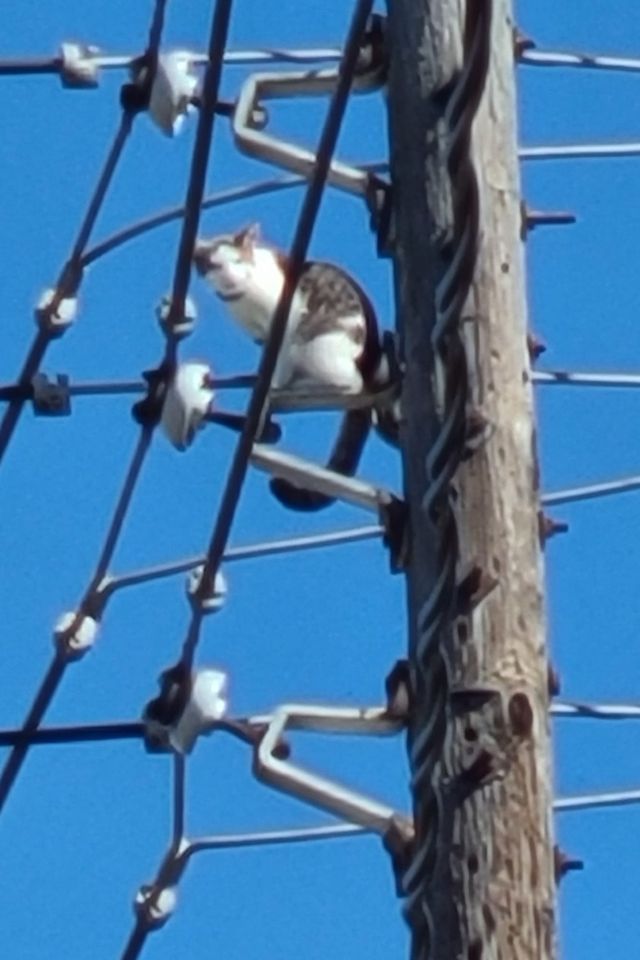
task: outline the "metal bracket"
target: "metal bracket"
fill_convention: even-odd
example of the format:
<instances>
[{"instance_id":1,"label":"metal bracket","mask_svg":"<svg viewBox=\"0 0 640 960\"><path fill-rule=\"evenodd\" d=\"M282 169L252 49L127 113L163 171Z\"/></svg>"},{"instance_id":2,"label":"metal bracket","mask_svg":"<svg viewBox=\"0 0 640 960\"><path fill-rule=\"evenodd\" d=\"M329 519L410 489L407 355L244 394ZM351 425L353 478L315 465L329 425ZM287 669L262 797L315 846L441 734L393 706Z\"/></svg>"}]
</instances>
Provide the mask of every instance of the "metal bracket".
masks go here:
<instances>
[{"instance_id":1,"label":"metal bracket","mask_svg":"<svg viewBox=\"0 0 640 960\"><path fill-rule=\"evenodd\" d=\"M33 411L36 415L49 416L69 416L71 412L71 405L68 375L62 374L57 375L54 380L50 380L45 373L39 372L33 376L31 383Z\"/></svg>"},{"instance_id":2,"label":"metal bracket","mask_svg":"<svg viewBox=\"0 0 640 960\"><path fill-rule=\"evenodd\" d=\"M409 512L407 503L392 494L388 502L380 505L379 512L381 523L384 529L383 541L389 552L391 573L398 573L406 570L410 560L410 552L411 548L410 535Z\"/></svg>"},{"instance_id":3,"label":"metal bracket","mask_svg":"<svg viewBox=\"0 0 640 960\"><path fill-rule=\"evenodd\" d=\"M366 200L370 215L370 229L377 235L377 255L382 258L388 258L392 256L395 245L395 223L393 213L393 191L390 183L376 175L370 173L368 190Z\"/></svg>"},{"instance_id":4,"label":"metal bracket","mask_svg":"<svg viewBox=\"0 0 640 960\"><path fill-rule=\"evenodd\" d=\"M314 152L278 138L256 127L256 116L265 117L259 110L263 100L303 96L323 96L334 92L339 72L337 66L319 70L253 73L248 77L241 88L233 118L233 132L236 144L242 152L277 166L308 177L315 164ZM353 82L353 93L371 92L381 89L386 82L387 60L384 41L384 18L377 16L372 18L361 52L360 61ZM327 178L328 182L341 189L369 199L371 188L371 176L368 171L333 160Z\"/></svg>"},{"instance_id":5,"label":"metal bracket","mask_svg":"<svg viewBox=\"0 0 640 960\"><path fill-rule=\"evenodd\" d=\"M174 372L168 364L163 364L156 368L144 371L142 375L148 386L147 395L132 405L132 417L142 426L150 427L156 425L160 422L167 393Z\"/></svg>"},{"instance_id":6,"label":"metal bracket","mask_svg":"<svg viewBox=\"0 0 640 960\"><path fill-rule=\"evenodd\" d=\"M347 477L299 457L278 451L269 449L262 444L254 444L250 459L252 465L274 477L284 479L297 485L364 508L378 514L397 498L389 491L353 477Z\"/></svg>"},{"instance_id":7,"label":"metal bracket","mask_svg":"<svg viewBox=\"0 0 640 960\"><path fill-rule=\"evenodd\" d=\"M289 704L280 706L270 719L266 732L254 754L254 772L257 778L265 783L349 822L357 824L384 837L391 830L397 833L400 825L408 841L413 837L412 822L391 807L330 779L311 772L288 760L278 759L276 749L285 730L302 730L319 732L381 736L397 734L404 726L403 721L390 713L387 707L357 708Z\"/></svg>"}]
</instances>

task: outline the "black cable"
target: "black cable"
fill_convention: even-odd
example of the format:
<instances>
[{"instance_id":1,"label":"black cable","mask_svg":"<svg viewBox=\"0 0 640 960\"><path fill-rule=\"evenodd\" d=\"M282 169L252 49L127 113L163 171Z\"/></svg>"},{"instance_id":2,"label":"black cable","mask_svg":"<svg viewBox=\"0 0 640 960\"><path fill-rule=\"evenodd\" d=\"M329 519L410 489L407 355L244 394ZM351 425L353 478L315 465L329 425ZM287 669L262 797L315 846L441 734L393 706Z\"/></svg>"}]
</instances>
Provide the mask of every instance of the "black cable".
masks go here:
<instances>
[{"instance_id":1,"label":"black cable","mask_svg":"<svg viewBox=\"0 0 640 960\"><path fill-rule=\"evenodd\" d=\"M286 324L295 289L307 256L307 251L346 106L359 55L361 41L372 6L372 0L359 0L350 27L336 85L319 142L315 162L304 198L289 255L287 273L283 290L272 319L270 334L264 347L256 381L247 410L245 425L237 445L223 494L220 508L207 553L207 557L198 593L201 598L211 591L233 522L253 445L260 426L277 359L284 336ZM201 614L196 607L183 648L183 659L187 664L191 664L197 643Z\"/></svg>"},{"instance_id":2,"label":"black cable","mask_svg":"<svg viewBox=\"0 0 640 960\"><path fill-rule=\"evenodd\" d=\"M204 79L200 112L185 203L185 212L179 244L172 289L171 302L167 324L168 329L182 317L191 273L191 263L198 228L215 117L215 109L218 97L233 0L218 0L215 7L208 49L209 59ZM169 337L167 347L167 360L174 360L176 337Z\"/></svg>"}]
</instances>

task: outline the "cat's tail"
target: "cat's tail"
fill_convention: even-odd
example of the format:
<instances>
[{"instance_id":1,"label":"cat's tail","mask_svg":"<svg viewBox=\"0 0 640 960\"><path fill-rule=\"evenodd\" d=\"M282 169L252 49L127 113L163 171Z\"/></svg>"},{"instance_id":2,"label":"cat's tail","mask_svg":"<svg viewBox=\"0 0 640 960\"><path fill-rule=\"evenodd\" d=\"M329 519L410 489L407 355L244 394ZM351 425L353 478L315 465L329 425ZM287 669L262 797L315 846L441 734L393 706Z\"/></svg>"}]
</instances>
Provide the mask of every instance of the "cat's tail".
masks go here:
<instances>
[{"instance_id":1,"label":"cat's tail","mask_svg":"<svg viewBox=\"0 0 640 960\"><path fill-rule=\"evenodd\" d=\"M357 469L371 426L371 411L367 409L347 411L343 419L338 436L327 465L328 469L346 476L353 476ZM303 511L316 511L324 508L334 503L334 498L318 492L302 488L282 478L273 478L270 482L270 488L275 497L285 506L292 510Z\"/></svg>"}]
</instances>

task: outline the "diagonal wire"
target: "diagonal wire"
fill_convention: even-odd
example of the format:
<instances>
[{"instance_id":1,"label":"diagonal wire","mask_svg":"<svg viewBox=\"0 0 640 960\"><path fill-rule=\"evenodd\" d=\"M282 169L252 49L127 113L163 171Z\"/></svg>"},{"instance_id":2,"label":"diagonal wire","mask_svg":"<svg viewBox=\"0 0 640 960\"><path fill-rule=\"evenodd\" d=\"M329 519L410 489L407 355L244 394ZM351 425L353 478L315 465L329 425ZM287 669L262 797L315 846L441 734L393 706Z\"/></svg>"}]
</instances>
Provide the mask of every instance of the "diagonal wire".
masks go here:
<instances>
[{"instance_id":1,"label":"diagonal wire","mask_svg":"<svg viewBox=\"0 0 640 960\"><path fill-rule=\"evenodd\" d=\"M68 665L74 661L66 653L61 639L51 665L37 694L17 740L13 746L0 776L0 810L2 810L29 750L35 734L61 682ZM82 615L90 610L98 586L111 560L150 442L151 430L143 428L114 511L92 581L76 615L65 633L71 636L82 620Z\"/></svg>"},{"instance_id":2,"label":"diagonal wire","mask_svg":"<svg viewBox=\"0 0 640 960\"><path fill-rule=\"evenodd\" d=\"M232 0L218 0L215 8L208 49L208 63L203 84L199 122L197 129L185 205L184 217L175 267L170 310L166 325L169 329L182 317L191 273L191 262L198 228L215 117L215 106L217 101L222 73L223 59L230 21ZM168 344L168 359L175 359L176 338L170 338Z\"/></svg>"},{"instance_id":3,"label":"diagonal wire","mask_svg":"<svg viewBox=\"0 0 640 960\"><path fill-rule=\"evenodd\" d=\"M205 77L202 105L193 154L185 208L185 217L175 266L172 305L174 316L183 311L190 272L190 263L196 234L213 129L213 108L217 99L221 75L221 59L224 52L230 16L231 0L218 0L213 19L209 49L216 62L211 61ZM84 613L91 615L98 588L111 562L140 473L151 443L156 421L144 424L89 588L72 623L64 633L70 637L77 628ZM69 288L75 289L81 277L80 259L111 181L114 170L131 127L133 115L125 110L120 128L86 215L71 255L58 284L56 295L62 300ZM24 725L25 737L13 746L0 778L0 810L4 804L29 749L29 743L26 737L37 729L62 679L68 660L60 646ZM155 7L147 56L156 57L167 0L159 0ZM165 359L175 360L177 346L175 337L168 336ZM3 422L15 425L23 401L14 400L13 404L17 409L14 421L8 420L13 406L11 400ZM43 354L48 340L43 345Z\"/></svg>"},{"instance_id":4,"label":"diagonal wire","mask_svg":"<svg viewBox=\"0 0 640 960\"><path fill-rule=\"evenodd\" d=\"M48 669L25 720L18 740L11 751L0 774L0 811L2 810L14 782L19 772L30 745L30 739L36 731L57 688L66 667L66 661L61 651L58 649Z\"/></svg>"},{"instance_id":5,"label":"diagonal wire","mask_svg":"<svg viewBox=\"0 0 640 960\"><path fill-rule=\"evenodd\" d=\"M148 934L146 925L138 918L123 952L121 956L121 960L136 960L140 955L145 943Z\"/></svg>"},{"instance_id":6,"label":"diagonal wire","mask_svg":"<svg viewBox=\"0 0 640 960\"><path fill-rule=\"evenodd\" d=\"M316 159L302 206L290 253L289 266L282 295L274 313L269 337L263 351L257 379L247 411L245 424L234 455L208 551L205 565L197 593L200 601L212 586L231 528L249 461L252 446L259 427L285 329L293 294L306 258L307 249L320 204L325 182L341 124L358 58L360 43L372 5L372 0L359 0L353 17L340 66L338 80L319 142ZM147 915L141 909L122 956L122 960L137 960L152 928ZM194 656L203 614L201 605L195 604L183 649L182 661L190 668ZM155 896L163 887L162 867L154 884Z\"/></svg>"},{"instance_id":7,"label":"diagonal wire","mask_svg":"<svg viewBox=\"0 0 640 960\"><path fill-rule=\"evenodd\" d=\"M152 436L152 427L144 426L140 432L139 438L107 535L104 546L97 563L96 569L88 595L83 605L89 602L103 578L111 562L131 501L133 494L141 473L143 465L150 447Z\"/></svg>"},{"instance_id":8,"label":"diagonal wire","mask_svg":"<svg viewBox=\"0 0 640 960\"><path fill-rule=\"evenodd\" d=\"M213 107L217 99L221 73L220 60L225 46L230 14L231 0L217 3L212 25L210 51L218 62L217 66L213 63L205 78L203 101L194 149L185 210L185 218L175 268L172 310L183 310L190 273L190 262L196 233L213 128ZM140 472L149 449L155 423L142 426L140 438L113 516L91 584L67 633L71 635L79 624L83 612L89 611L113 556ZM29 749L27 736L37 729L63 677L68 661L59 649L24 725L25 737L14 745L0 777L0 810L4 804ZM65 285L77 285L81 271L80 260L130 129L133 115L124 112L122 124L68 262L58 285L58 294L61 300L65 293ZM166 0L156 4L154 20L150 32L149 55L156 56ZM175 338L168 337L166 357L175 358L176 346ZM23 401L14 401L18 413ZM5 423L11 410L10 400Z\"/></svg>"},{"instance_id":9,"label":"diagonal wire","mask_svg":"<svg viewBox=\"0 0 640 960\"><path fill-rule=\"evenodd\" d=\"M57 281L55 299L57 303L52 304L52 310L56 309L62 299L76 291L80 282L82 270L81 256L88 240L105 197L132 126L134 115L124 109L119 127L89 205L71 254ZM50 343L54 338L55 332L48 332L42 325L36 335L19 376L18 383L23 388L28 388L34 375L38 369ZM17 397L10 401L0 425L0 462L5 453L19 419L24 403L24 399Z\"/></svg>"},{"instance_id":10,"label":"diagonal wire","mask_svg":"<svg viewBox=\"0 0 640 960\"><path fill-rule=\"evenodd\" d=\"M359 0L351 24L339 70L338 79L318 145L315 162L301 209L289 256L287 274L283 290L272 319L270 333L264 348L256 382L247 410L245 425L237 444L208 551L198 591L198 599L204 597L212 588L232 525L249 462L252 447L258 431L278 355L284 336L287 319L296 286L306 258L307 251L348 98L353 76L357 65L360 43L372 5L372 0ZM203 613L199 607L195 607L183 649L183 660L188 666L192 663Z\"/></svg>"},{"instance_id":11,"label":"diagonal wire","mask_svg":"<svg viewBox=\"0 0 640 960\"><path fill-rule=\"evenodd\" d=\"M133 124L134 113L124 108L120 124L79 231L70 256L61 273L50 308L54 313L64 297L76 292L82 276L81 256L86 246L107 193ZM69 660L60 643L22 728L24 738L14 745L0 775L0 811L5 803L29 749L28 737L37 729L60 683ZM109 561L132 493L135 480L146 451L144 430L142 438L117 505L112 524L97 569ZM41 326L25 362L20 378L21 385L29 381L39 365L53 336ZM0 460L5 452L19 418L24 401L19 398L10 402L0 425ZM166 0L156 0L147 55L156 57Z\"/></svg>"},{"instance_id":12,"label":"diagonal wire","mask_svg":"<svg viewBox=\"0 0 640 960\"><path fill-rule=\"evenodd\" d=\"M164 25L165 12L167 4L167 0L156 0L153 14L149 30L147 46L147 54L155 58L157 56L161 41Z\"/></svg>"},{"instance_id":13,"label":"diagonal wire","mask_svg":"<svg viewBox=\"0 0 640 960\"><path fill-rule=\"evenodd\" d=\"M70 256L61 273L57 283L53 301L49 308L53 313L65 297L76 292L82 277L82 256L111 183L132 127L135 113L124 106L119 127L102 170ZM55 334L41 326L36 335L19 376L20 386L27 386L36 372ZM0 423L0 462L5 453L19 419L24 403L24 399L16 398L10 402ZM156 0L150 29L146 56L152 61L156 59L161 37L166 0Z\"/></svg>"},{"instance_id":14,"label":"diagonal wire","mask_svg":"<svg viewBox=\"0 0 640 960\"><path fill-rule=\"evenodd\" d=\"M231 16L232 0L215 0L208 49L208 62L203 87L199 120L196 134L186 198L183 224L178 247L167 327L168 333L164 364L175 365L177 350L177 337L171 329L182 318L190 278L192 257L198 227L215 117L214 110L217 101L222 72L222 65ZM165 876L173 876L176 866L175 855L181 839L175 835L182 831L184 816L185 765L183 759L176 759L174 770L174 817L172 850L168 853L157 877L149 901L138 910L136 921L122 956L124 960L133 960L140 955L152 927L151 914L157 895L155 891L161 890Z\"/></svg>"},{"instance_id":15,"label":"diagonal wire","mask_svg":"<svg viewBox=\"0 0 640 960\"><path fill-rule=\"evenodd\" d=\"M177 851L185 834L185 807L186 785L186 759L183 754L175 753L173 760L173 799L172 810L173 814L172 835L172 844Z\"/></svg>"},{"instance_id":16,"label":"diagonal wire","mask_svg":"<svg viewBox=\"0 0 640 960\"><path fill-rule=\"evenodd\" d=\"M190 272L190 262L196 233L213 128L213 107L217 98L221 69L219 62L218 68L207 72L187 194L185 219L176 264L173 289L172 310L183 309ZM72 633L77 627L83 612L89 609L113 556L140 472L149 449L154 428L154 424L143 427L91 584L68 631ZM58 284L58 294L61 300L69 287L76 288L81 273L80 258L89 238L132 124L133 115L125 110L120 128L69 259ZM24 724L25 739L14 745L0 777L0 809L4 805L30 747L26 737L37 729L63 677L68 662L59 650ZM231 1L217 3L212 27L210 48L219 61L226 41ZM149 55L156 56L166 1L162 0L156 5L154 19L150 32ZM4 423L11 425L8 438L17 421L23 400L9 401ZM167 347L167 355L175 358L175 338L169 337ZM34 353L30 363L36 359L36 369L48 343L48 338L42 344L42 352Z\"/></svg>"}]
</instances>

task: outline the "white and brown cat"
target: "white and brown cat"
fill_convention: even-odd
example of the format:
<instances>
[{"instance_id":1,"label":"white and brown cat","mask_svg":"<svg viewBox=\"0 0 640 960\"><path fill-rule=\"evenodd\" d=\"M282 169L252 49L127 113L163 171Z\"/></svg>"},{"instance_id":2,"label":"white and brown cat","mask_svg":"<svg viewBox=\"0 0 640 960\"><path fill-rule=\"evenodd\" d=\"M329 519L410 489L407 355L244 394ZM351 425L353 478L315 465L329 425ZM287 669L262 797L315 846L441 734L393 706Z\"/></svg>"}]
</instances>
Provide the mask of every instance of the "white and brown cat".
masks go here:
<instances>
[{"instance_id":1,"label":"white and brown cat","mask_svg":"<svg viewBox=\"0 0 640 960\"><path fill-rule=\"evenodd\" d=\"M290 390L318 390L355 393L380 389L389 381L388 365L382 351L374 308L360 285L344 270L330 263L309 260L304 266L292 303L286 332L273 379L273 387ZM283 288L287 261L283 253L260 240L259 226L254 224L236 233L198 240L194 254L195 267L226 305L236 322L259 344L268 337L273 314ZM355 474L372 422L372 408L346 411L327 467L346 476ZM279 501L289 508L299 510L318 510L333 502L330 496L302 489L283 479L272 479L270 488Z\"/></svg>"}]
</instances>

